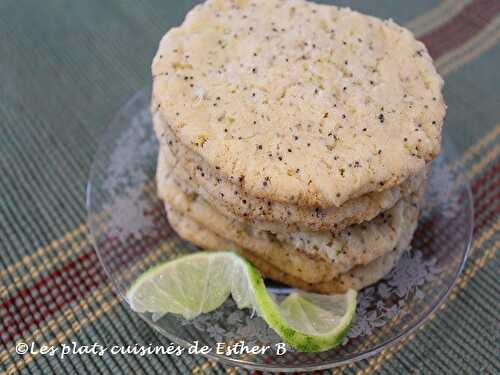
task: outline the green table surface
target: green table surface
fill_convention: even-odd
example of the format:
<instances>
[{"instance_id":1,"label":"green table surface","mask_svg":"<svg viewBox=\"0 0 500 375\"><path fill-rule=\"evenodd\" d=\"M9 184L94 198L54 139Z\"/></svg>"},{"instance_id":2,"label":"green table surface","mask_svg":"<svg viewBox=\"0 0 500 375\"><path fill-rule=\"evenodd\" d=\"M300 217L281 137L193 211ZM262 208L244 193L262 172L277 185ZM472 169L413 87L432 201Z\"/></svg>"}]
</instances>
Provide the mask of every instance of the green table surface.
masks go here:
<instances>
[{"instance_id":1,"label":"green table surface","mask_svg":"<svg viewBox=\"0 0 500 375\"><path fill-rule=\"evenodd\" d=\"M10 374L87 373L99 374L136 373L239 373L245 370L222 365L199 356L72 355L63 359L39 354L16 355L16 343L35 342L37 346L67 343L114 345L145 344L162 339L124 306L110 288L89 242L85 217L85 188L90 167L100 139L115 111L135 92L150 82L150 64L160 38L171 27L180 23L195 1L139 0L1 0L0 6L0 371ZM460 162L471 180L475 207L475 237L471 256L457 286L441 309L420 329L404 341L374 357L330 372L334 373L451 374L500 374L500 294L499 223L500 163L499 159L500 109L500 1L496 0L376 0L334 1L380 17L392 18L410 28L428 47L445 82L445 97L449 107L446 123L450 136L461 152Z\"/></svg>"}]
</instances>

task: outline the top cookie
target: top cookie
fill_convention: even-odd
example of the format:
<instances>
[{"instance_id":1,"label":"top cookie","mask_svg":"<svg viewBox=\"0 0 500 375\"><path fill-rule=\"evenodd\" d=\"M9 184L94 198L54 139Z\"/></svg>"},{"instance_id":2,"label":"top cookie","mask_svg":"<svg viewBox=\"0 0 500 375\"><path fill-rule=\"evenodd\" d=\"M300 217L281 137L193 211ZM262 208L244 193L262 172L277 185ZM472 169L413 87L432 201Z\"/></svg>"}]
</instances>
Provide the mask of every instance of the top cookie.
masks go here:
<instances>
[{"instance_id":1,"label":"top cookie","mask_svg":"<svg viewBox=\"0 0 500 375\"><path fill-rule=\"evenodd\" d=\"M182 143L198 153L223 176L239 184L249 194L257 197L306 206L323 207L339 206L345 201L369 192L387 189L416 174L439 153L442 126L446 108L441 91L443 84L424 45L415 39L411 32L390 21L384 21L343 8L316 4L300 0L210 0L190 11L182 25L169 31L162 40L152 67L154 77L152 110L157 111Z\"/></svg>"}]
</instances>

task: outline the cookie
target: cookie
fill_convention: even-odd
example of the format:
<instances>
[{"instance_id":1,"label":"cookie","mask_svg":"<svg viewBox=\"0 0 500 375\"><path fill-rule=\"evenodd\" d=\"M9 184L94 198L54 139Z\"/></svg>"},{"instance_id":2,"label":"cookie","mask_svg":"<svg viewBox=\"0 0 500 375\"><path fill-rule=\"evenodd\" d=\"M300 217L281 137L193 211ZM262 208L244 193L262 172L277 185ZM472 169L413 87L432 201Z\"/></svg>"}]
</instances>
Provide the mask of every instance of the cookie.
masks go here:
<instances>
[{"instance_id":1,"label":"cookie","mask_svg":"<svg viewBox=\"0 0 500 375\"><path fill-rule=\"evenodd\" d=\"M440 152L442 126L446 108L442 95L443 84L424 45L408 31L390 20L384 21L348 9L296 0L273 0L237 1L209 0L191 11L182 25L169 31L162 40L152 66L153 78L152 111L162 119L157 124L167 124L181 142L229 181L242 181L240 188L252 197L315 208L339 207L351 199L390 188L423 171L426 164Z\"/></svg>"},{"instance_id":2,"label":"cookie","mask_svg":"<svg viewBox=\"0 0 500 375\"><path fill-rule=\"evenodd\" d=\"M394 248L407 227L418 218L418 209L415 203L402 200L393 208L370 222L352 226L336 236L328 232L297 232L275 233L256 229L251 224L233 219L225 215L207 202L195 192L184 192L171 177L159 187L159 195L167 204L169 208L183 213L216 234L235 243L239 246L253 251L261 258L266 259L269 263L280 265L287 264L286 268L290 274L311 283L316 283L334 278L335 276L352 268L358 264L366 264Z\"/></svg>"},{"instance_id":3,"label":"cookie","mask_svg":"<svg viewBox=\"0 0 500 375\"><path fill-rule=\"evenodd\" d=\"M341 207L332 207L328 209L310 208L270 201L251 197L242 190L237 183L226 182L199 159L173 140L164 144L160 145L160 161L169 165L178 182L184 189L194 189L208 201L215 205L224 206L228 214L250 221L256 226L262 229L278 231L291 230L305 230L316 231L327 230L338 233L348 226L370 220L380 213L392 207L403 196L407 196L416 191L425 179L425 171L416 176L411 177L401 184L381 192L369 193L344 203Z\"/></svg>"},{"instance_id":4,"label":"cookie","mask_svg":"<svg viewBox=\"0 0 500 375\"><path fill-rule=\"evenodd\" d=\"M394 250L387 254L380 257L366 265L356 267L347 273L341 274L329 281L318 283L309 283L295 276L290 275L285 267L274 266L254 253L220 237L195 221L178 211L169 209L168 214L169 222L173 229L183 238L207 250L232 250L239 253L252 263L267 277L294 287L314 292L326 294L335 293L342 293L350 289L359 290L380 280L391 270L403 253L409 246L416 222L409 227Z\"/></svg>"}]
</instances>

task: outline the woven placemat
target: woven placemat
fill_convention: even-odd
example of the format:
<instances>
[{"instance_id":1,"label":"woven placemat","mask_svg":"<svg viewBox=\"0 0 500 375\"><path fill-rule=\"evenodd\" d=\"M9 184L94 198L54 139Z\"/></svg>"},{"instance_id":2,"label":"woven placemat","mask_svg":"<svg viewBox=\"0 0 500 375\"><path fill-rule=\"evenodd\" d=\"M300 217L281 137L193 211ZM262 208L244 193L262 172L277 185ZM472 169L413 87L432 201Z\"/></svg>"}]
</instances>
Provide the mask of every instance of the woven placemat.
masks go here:
<instances>
[{"instance_id":1,"label":"woven placemat","mask_svg":"<svg viewBox=\"0 0 500 375\"><path fill-rule=\"evenodd\" d=\"M0 4L0 340L0 371L10 374L85 373L103 374L130 373L239 373L245 370L224 366L199 356L92 355L88 354L61 356L16 353L16 344L55 345L144 345L157 342L169 344L125 307L111 290L88 239L85 221L85 187L91 162L106 125L123 102L150 81L150 63L160 37L172 26L178 24L195 2L156 0L131 1L3 0ZM500 175L500 101L498 93L500 78L500 0L422 0L409 2L357 0L335 3L396 21L409 27L427 44L446 83L445 94L449 109L446 123L453 142L460 147L462 165L471 181L475 206L475 238L471 257L459 282L444 306L420 329L404 341L372 358L330 372L335 373L409 373L500 374L500 261L497 251L499 247Z\"/></svg>"}]
</instances>

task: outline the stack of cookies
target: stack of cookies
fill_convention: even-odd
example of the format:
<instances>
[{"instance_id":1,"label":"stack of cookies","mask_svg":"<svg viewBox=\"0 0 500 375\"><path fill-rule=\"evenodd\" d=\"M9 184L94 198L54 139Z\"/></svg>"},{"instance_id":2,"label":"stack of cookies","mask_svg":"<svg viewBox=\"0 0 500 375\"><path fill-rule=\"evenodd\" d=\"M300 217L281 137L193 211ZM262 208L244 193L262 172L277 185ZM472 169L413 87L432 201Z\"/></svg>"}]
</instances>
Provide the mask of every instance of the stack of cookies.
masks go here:
<instances>
[{"instance_id":1,"label":"stack of cookies","mask_svg":"<svg viewBox=\"0 0 500 375\"><path fill-rule=\"evenodd\" d=\"M384 21L346 9L298 0L210 0L191 11L182 25L169 31L162 40L153 64L152 114L156 133L160 143L157 173L158 194L165 204L170 224L180 236L206 249L215 250L234 249L248 259L268 277L302 289L325 293L342 292L349 288L359 289L375 282L388 273L409 245L417 224L420 204L426 184L426 171L430 162L440 152L441 130L446 109L441 92L443 84L424 45L416 40L410 32L391 21Z\"/></svg>"}]
</instances>

